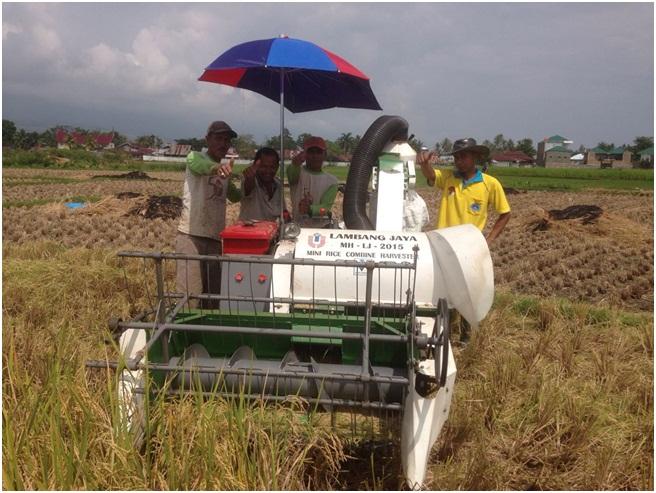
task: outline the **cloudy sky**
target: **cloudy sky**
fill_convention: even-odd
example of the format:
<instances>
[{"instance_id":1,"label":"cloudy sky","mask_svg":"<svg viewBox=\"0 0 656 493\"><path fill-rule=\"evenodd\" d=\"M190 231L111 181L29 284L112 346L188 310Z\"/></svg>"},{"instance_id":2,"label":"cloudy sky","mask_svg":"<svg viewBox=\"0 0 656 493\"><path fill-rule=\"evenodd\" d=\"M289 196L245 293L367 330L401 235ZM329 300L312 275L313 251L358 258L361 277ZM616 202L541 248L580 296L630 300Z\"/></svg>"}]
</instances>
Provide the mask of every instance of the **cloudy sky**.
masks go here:
<instances>
[{"instance_id":1,"label":"cloudy sky","mask_svg":"<svg viewBox=\"0 0 656 493\"><path fill-rule=\"evenodd\" d=\"M298 114L286 113L286 124L294 136L306 131L334 139L344 132L362 134L380 114L399 114L410 122L410 131L430 146L445 137L493 138L498 132L516 140L529 136L535 141L557 133L589 147L600 141L628 144L638 135L653 135L654 109L654 6L650 3L467 3L382 3L292 3L192 4L164 3L2 3L2 116L29 130L42 130L58 124L117 130L132 137L153 133L165 139L202 136L210 119L226 119L238 132L253 134L258 142L279 132L278 104L252 92L196 81L206 66L229 47L250 40L274 37L282 33L313 42L346 58L371 78L371 85L384 111L334 109Z\"/></svg>"}]
</instances>

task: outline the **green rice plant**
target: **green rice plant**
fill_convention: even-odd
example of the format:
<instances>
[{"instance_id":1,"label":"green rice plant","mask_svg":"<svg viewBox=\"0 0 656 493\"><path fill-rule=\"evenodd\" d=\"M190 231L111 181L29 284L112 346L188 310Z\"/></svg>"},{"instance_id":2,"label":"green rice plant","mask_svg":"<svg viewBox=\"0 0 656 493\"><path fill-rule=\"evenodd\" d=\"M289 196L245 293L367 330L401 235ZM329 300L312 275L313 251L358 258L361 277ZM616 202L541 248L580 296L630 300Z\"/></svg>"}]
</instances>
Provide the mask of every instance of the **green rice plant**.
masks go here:
<instances>
[{"instance_id":1,"label":"green rice plant","mask_svg":"<svg viewBox=\"0 0 656 493\"><path fill-rule=\"evenodd\" d=\"M653 182L654 176L653 170L645 169L616 169L608 168L604 169L592 168L552 168L534 167L528 168L524 167L520 168L514 167L501 167L492 165L488 170L488 173L497 177L518 177L541 178L573 179L594 180L615 180L646 181Z\"/></svg>"},{"instance_id":2,"label":"green rice plant","mask_svg":"<svg viewBox=\"0 0 656 493\"><path fill-rule=\"evenodd\" d=\"M519 298L518 296L513 304L513 308L516 313L521 316L526 317L532 317L537 315L539 311L539 300L534 297L525 297Z\"/></svg>"},{"instance_id":3,"label":"green rice plant","mask_svg":"<svg viewBox=\"0 0 656 493\"><path fill-rule=\"evenodd\" d=\"M97 152L78 149L57 149L29 150L12 149L3 151L2 167L57 169L80 169L130 171L136 170L147 171L183 171L186 165L182 163L147 162L135 159L125 153L114 151Z\"/></svg>"}]
</instances>

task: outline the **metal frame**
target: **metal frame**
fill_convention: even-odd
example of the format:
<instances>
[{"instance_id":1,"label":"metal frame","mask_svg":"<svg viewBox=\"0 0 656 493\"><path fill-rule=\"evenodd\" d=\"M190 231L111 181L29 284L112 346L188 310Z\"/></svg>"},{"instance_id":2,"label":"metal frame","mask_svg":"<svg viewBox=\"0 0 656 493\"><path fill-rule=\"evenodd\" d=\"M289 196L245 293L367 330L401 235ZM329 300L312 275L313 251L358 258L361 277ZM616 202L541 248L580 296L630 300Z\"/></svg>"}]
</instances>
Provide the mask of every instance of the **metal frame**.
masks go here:
<instances>
[{"instance_id":1,"label":"metal frame","mask_svg":"<svg viewBox=\"0 0 656 493\"><path fill-rule=\"evenodd\" d=\"M416 283L417 249L415 249L414 261L401 263L347 260L335 261L320 261L312 259L274 259L270 257L210 255L190 255L178 253L144 252L127 251L118 253L118 257L152 259L155 264L156 290L156 310L153 322L131 321L117 323L118 329L144 329L151 332L146 345L135 358L120 363L95 360L87 362L87 366L93 368L125 368L131 371L144 370L147 376L153 371L177 374L181 372L232 375L246 375L276 378L294 378L362 383L365 391L361 402L344 399L299 396L306 401L316 404L374 409L401 410L401 403L369 402L369 384L409 385L408 377L374 375L369 358L371 340L395 344L405 344L409 351L407 365L408 371L412 371L415 363L413 356L414 349L439 346L444 340L419 334L415 326L415 314L414 291ZM298 266L355 267L366 268L366 284L364 301L314 300L313 305L325 305L333 307L364 307L363 331L359 333L347 332L323 332L270 328L172 323L175 318L190 300L242 300L271 302L273 307L277 303L296 304L298 300L291 298L262 297L255 300L251 297L219 294L166 292L162 262L167 259L178 261L209 261ZM163 361L169 361L169 335L170 331L261 335L281 337L306 337L314 339L349 340L362 340L362 361L360 374L305 373L290 371L275 371L252 369L219 368L200 366L184 366L147 362L147 354L157 343L161 344ZM407 290L398 296L406 295L405 304L400 298L399 303L385 304L390 308L400 309L405 312L405 334L371 334L373 302L373 275L375 269L392 269L408 271L408 276L414 275L412 282L409 276ZM286 395L242 395L242 397L277 401L286 400ZM201 392L202 395L236 395L229 392ZM180 395L180 391L164 391L167 396ZM170 311L165 308L173 299L177 301ZM275 318L275 309L269 313ZM146 392L142 387L136 392Z\"/></svg>"}]
</instances>

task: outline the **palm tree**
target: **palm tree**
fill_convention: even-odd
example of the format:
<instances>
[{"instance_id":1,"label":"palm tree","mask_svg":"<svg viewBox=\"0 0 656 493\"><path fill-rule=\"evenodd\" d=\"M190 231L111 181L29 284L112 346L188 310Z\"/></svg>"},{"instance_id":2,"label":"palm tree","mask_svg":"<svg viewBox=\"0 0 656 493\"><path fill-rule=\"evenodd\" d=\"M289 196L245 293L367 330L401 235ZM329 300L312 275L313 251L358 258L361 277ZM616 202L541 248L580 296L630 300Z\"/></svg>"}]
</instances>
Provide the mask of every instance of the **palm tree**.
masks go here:
<instances>
[{"instance_id":1,"label":"palm tree","mask_svg":"<svg viewBox=\"0 0 656 493\"><path fill-rule=\"evenodd\" d=\"M447 154L451 152L453 147L453 143L448 138L444 138L439 144L439 151L442 153ZM436 147L437 149L437 145L436 143Z\"/></svg>"},{"instance_id":2,"label":"palm tree","mask_svg":"<svg viewBox=\"0 0 656 493\"><path fill-rule=\"evenodd\" d=\"M344 154L350 154L353 148L353 139L352 135L349 131L348 133L342 133L336 141L337 145L338 145Z\"/></svg>"}]
</instances>

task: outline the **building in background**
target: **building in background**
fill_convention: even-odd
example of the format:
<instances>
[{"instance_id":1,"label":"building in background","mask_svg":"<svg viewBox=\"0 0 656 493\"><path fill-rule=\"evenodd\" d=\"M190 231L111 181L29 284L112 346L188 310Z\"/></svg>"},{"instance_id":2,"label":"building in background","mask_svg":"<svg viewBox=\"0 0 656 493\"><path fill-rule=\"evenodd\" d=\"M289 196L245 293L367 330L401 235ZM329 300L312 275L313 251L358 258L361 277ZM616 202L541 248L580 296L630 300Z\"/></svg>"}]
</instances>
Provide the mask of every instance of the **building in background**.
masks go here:
<instances>
[{"instance_id":1,"label":"building in background","mask_svg":"<svg viewBox=\"0 0 656 493\"><path fill-rule=\"evenodd\" d=\"M587 151L585 163L589 166L604 168L628 168L632 167L632 159L631 152L627 149L622 147L618 147L608 150L596 147Z\"/></svg>"},{"instance_id":2,"label":"building in background","mask_svg":"<svg viewBox=\"0 0 656 493\"><path fill-rule=\"evenodd\" d=\"M570 157L570 159L572 163L578 166L586 164L585 163L585 153L577 152L579 153L577 153Z\"/></svg>"},{"instance_id":3,"label":"building in background","mask_svg":"<svg viewBox=\"0 0 656 493\"><path fill-rule=\"evenodd\" d=\"M514 150L512 151L508 151L503 151L495 153L491 156L492 162L495 166L510 167L532 166L535 160L522 151Z\"/></svg>"},{"instance_id":4,"label":"building in background","mask_svg":"<svg viewBox=\"0 0 656 493\"><path fill-rule=\"evenodd\" d=\"M623 147L615 147L612 149L603 149L600 147L595 147L586 151L585 162L588 166L593 166L596 168L630 168L634 165L631 162L631 151Z\"/></svg>"},{"instance_id":5,"label":"building in background","mask_svg":"<svg viewBox=\"0 0 656 493\"><path fill-rule=\"evenodd\" d=\"M571 166L570 156L573 154L569 147L574 141L559 135L555 135L544 139L538 143L536 162L537 166L550 167L560 167Z\"/></svg>"},{"instance_id":6,"label":"building in background","mask_svg":"<svg viewBox=\"0 0 656 493\"><path fill-rule=\"evenodd\" d=\"M113 142L115 135L114 131L107 132L89 132L77 130L72 130L69 128L57 128L55 132L55 139L58 149L69 149L73 147L83 148L92 150L113 149L115 147Z\"/></svg>"},{"instance_id":7,"label":"building in background","mask_svg":"<svg viewBox=\"0 0 656 493\"><path fill-rule=\"evenodd\" d=\"M645 149L639 153L639 163L640 167L649 168L654 168L654 147L652 147Z\"/></svg>"},{"instance_id":8,"label":"building in background","mask_svg":"<svg viewBox=\"0 0 656 493\"><path fill-rule=\"evenodd\" d=\"M573 165L571 158L573 154L571 150L564 146L556 146L551 148L544 153L544 167L551 168L565 167L569 167Z\"/></svg>"}]
</instances>

